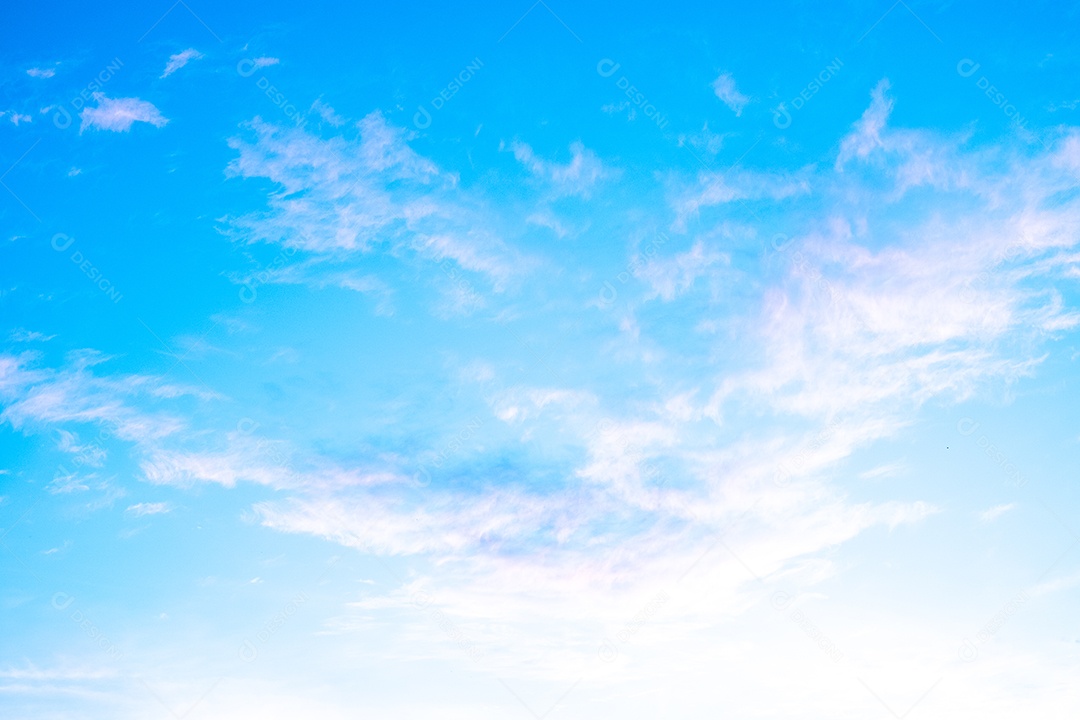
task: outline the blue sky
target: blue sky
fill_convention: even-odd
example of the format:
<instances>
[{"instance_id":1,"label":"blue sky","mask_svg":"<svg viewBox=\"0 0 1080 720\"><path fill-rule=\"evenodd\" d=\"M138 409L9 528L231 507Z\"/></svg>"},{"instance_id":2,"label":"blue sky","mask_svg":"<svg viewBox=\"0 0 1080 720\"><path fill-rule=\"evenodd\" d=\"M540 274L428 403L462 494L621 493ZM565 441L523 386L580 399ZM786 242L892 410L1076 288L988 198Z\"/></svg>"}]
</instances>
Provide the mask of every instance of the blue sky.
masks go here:
<instances>
[{"instance_id":1,"label":"blue sky","mask_svg":"<svg viewBox=\"0 0 1080 720\"><path fill-rule=\"evenodd\" d=\"M1076 9L1055 3L690 4L378 6L276 2L218 7L185 1L123 11L96 4L6 8L0 48L0 667L0 715L13 718L657 718L1075 717L1079 704L1080 499L1079 495L1080 149Z\"/></svg>"}]
</instances>

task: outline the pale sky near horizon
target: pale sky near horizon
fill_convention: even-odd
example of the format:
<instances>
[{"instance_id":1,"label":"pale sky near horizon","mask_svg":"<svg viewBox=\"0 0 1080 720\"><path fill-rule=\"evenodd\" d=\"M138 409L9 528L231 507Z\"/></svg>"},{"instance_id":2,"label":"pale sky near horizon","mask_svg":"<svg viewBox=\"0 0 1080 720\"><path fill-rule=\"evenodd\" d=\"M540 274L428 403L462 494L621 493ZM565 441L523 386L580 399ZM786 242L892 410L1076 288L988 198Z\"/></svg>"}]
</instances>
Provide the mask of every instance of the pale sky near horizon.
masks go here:
<instances>
[{"instance_id":1,"label":"pale sky near horizon","mask_svg":"<svg viewBox=\"0 0 1080 720\"><path fill-rule=\"evenodd\" d=\"M1079 7L1057 3L557 4L205 3L185 0L127 9L93 3L4 7L0 39L0 719L534 718L1074 719L1080 709L1080 493L1080 86Z\"/></svg>"}]
</instances>

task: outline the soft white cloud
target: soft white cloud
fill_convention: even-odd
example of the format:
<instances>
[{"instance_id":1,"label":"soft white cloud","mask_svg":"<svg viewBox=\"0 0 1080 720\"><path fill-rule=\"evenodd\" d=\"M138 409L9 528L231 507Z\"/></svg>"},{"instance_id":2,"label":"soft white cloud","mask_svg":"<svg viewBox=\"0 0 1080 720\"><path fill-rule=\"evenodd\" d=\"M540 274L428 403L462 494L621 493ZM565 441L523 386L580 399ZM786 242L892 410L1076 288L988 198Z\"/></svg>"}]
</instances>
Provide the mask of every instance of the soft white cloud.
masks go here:
<instances>
[{"instance_id":1,"label":"soft white cloud","mask_svg":"<svg viewBox=\"0 0 1080 720\"><path fill-rule=\"evenodd\" d=\"M575 142L570 145L571 159L567 164L561 164L538 157L529 145L515 140L509 147L516 159L528 169L538 179L549 185L556 196L578 195L588 198L592 190L598 183L617 175L616 171L605 166L595 154L580 142ZM500 145L500 149L505 149L505 145Z\"/></svg>"},{"instance_id":2,"label":"soft white cloud","mask_svg":"<svg viewBox=\"0 0 1080 720\"><path fill-rule=\"evenodd\" d=\"M783 411L824 419L847 408L897 410L900 402L913 408L938 395L964 400L989 381L1011 381L1032 372L1042 356L1024 351L1030 340L1077 326L1080 319L1046 283L1067 270L1080 223L1080 209L1073 204L1046 204L1046 200L1074 183L1064 169L1054 169L1055 150L1042 159L1011 158L1003 166L998 158L973 153L951 161L952 172L967 175L967 183L942 186L940 190L958 193L981 210L955 214L928 213L908 217L903 227L875 231L867 227L859 205L875 197L855 180L837 181L835 210L816 227L769 250L772 261L786 281L768 292L758 328L772 366L751 371L740 379L726 378L714 398L711 413L738 387ZM862 172L895 178L903 188L912 148L939 148L950 141L921 131L891 131L885 123L889 103L880 84L864 119L840 149L841 157L887 151L876 165ZM903 198L887 182L878 202L898 203ZM1016 187L1018 177L1026 192L1009 195L1004 187ZM828 177L816 184L822 194L831 194ZM1042 278L1043 289L1031 287L1035 278ZM859 198L849 207L843 195Z\"/></svg>"},{"instance_id":3,"label":"soft white cloud","mask_svg":"<svg viewBox=\"0 0 1080 720\"><path fill-rule=\"evenodd\" d=\"M49 335L36 331L30 331L23 329L17 329L12 331L9 337L14 342L46 342L55 338L55 335Z\"/></svg>"},{"instance_id":4,"label":"soft white cloud","mask_svg":"<svg viewBox=\"0 0 1080 720\"><path fill-rule=\"evenodd\" d=\"M266 177L282 188L268 196L269 211L228 219L232 235L247 242L277 243L308 253L308 257L296 256L287 267L268 274L271 282L296 281L285 279L299 277L316 284L337 276L340 285L364 291L373 288L370 281L361 281L349 264L356 258L377 252L396 257L411 256L440 266L430 272L432 279L450 278L458 289L463 281L475 296L479 291L461 277L463 271L480 275L497 290L530 267L530 260L509 248L496 230L482 198L471 196L457 188L457 179L409 147L410 132L389 124L377 111L358 122L359 138L342 136L325 139L296 128L276 127L257 118L249 124L254 140L236 138L229 142L239 155L229 166L228 174L245 178Z\"/></svg>"},{"instance_id":5,"label":"soft white cloud","mask_svg":"<svg viewBox=\"0 0 1080 720\"><path fill-rule=\"evenodd\" d=\"M515 387L497 393L489 401L493 414L502 422L514 424L521 423L546 412L562 415L568 412L577 412L582 405L593 405L597 399L588 392L550 388L523 388Z\"/></svg>"},{"instance_id":6,"label":"soft white cloud","mask_svg":"<svg viewBox=\"0 0 1080 720\"><path fill-rule=\"evenodd\" d=\"M679 145L683 146L687 145L715 156L722 148L725 135L720 133L713 132L706 121L700 131L696 133L686 134L680 134L679 139Z\"/></svg>"},{"instance_id":7,"label":"soft white cloud","mask_svg":"<svg viewBox=\"0 0 1080 720\"><path fill-rule=\"evenodd\" d=\"M984 523L989 523L994 521L1006 513L1012 510L1016 507L1016 503L1008 503L994 506L980 512L979 517L980 521Z\"/></svg>"},{"instance_id":8,"label":"soft white cloud","mask_svg":"<svg viewBox=\"0 0 1080 720\"><path fill-rule=\"evenodd\" d=\"M323 102L321 98L315 100L311 106L311 110L317 112L326 122L335 127L341 127L347 122L345 118L336 113L333 107Z\"/></svg>"},{"instance_id":9,"label":"soft white cloud","mask_svg":"<svg viewBox=\"0 0 1080 720\"><path fill-rule=\"evenodd\" d=\"M750 98L744 95L737 90L734 77L729 73L721 73L713 82L712 86L716 96L736 114L736 116L740 116L743 109L750 102Z\"/></svg>"},{"instance_id":10,"label":"soft white cloud","mask_svg":"<svg viewBox=\"0 0 1080 720\"><path fill-rule=\"evenodd\" d=\"M178 53L171 55L160 78L165 78L187 65L190 61L200 59L205 56L201 53L193 48L189 48Z\"/></svg>"},{"instance_id":11,"label":"soft white cloud","mask_svg":"<svg viewBox=\"0 0 1080 720\"><path fill-rule=\"evenodd\" d=\"M461 646L476 648L481 671L573 682L585 674L603 690L660 676L689 688L722 679L730 707L751 716L765 693L783 698L783 712L842 705L842 716L865 717L881 706L851 678L863 679L888 697L918 697L942 666L952 674L930 700L941 716L953 716L973 701L994 712L997 679L1065 688L1077 664L1063 649L1060 664L1021 656L1002 638L1000 656L985 648L987 670L969 671L954 660L963 632L938 618L895 618L826 602L825 582L848 569L835 550L872 530L943 521L928 499L890 500L887 479L902 465L880 465L860 474L852 459L917 419L921 406L966 400L988 384L1003 385L1037 368L1046 341L1079 321L1054 284L1076 270L1080 222L1068 175L1077 158L1074 138L1066 138L1045 156L970 157L946 138L888 127L888 98L880 87L867 113L841 146L842 164L793 174L753 172L670 180L672 218L706 226L684 250L632 265L645 288L636 300L663 299L610 320L635 338L656 343L672 362L630 367L597 340L604 379L551 387L499 386L500 368L481 359L464 363L467 380L481 384L490 426L514 435L513 443L485 429L481 457L463 454L439 477L418 480L414 466L424 449L334 458L325 450L250 432L196 433L168 413L135 410L134 395L173 407L194 394L142 376L105 377L98 357L59 371L30 369L26 358L0 355L0 388L5 418L18 428L108 418L136 442L144 480L175 485L252 483L277 492L254 506L260 522L278 531L313 535L369 553L411 559L407 576L360 590L325 632L366 633L377 614L436 608L395 623L394 657L454 659ZM299 248L312 256L278 272L280 282L325 282L375 293L380 279L338 260L376 251L439 263L440 272L483 274L495 284L513 276L514 258L476 199L457 188L457 179L408 147L408 134L375 114L361 122L361 138L323 137L253 121L254 140L236 140L232 174L276 182L266 211L229 222L241 238ZM703 303L691 287L735 261L763 267L752 288L728 288L752 299L752 312L726 320L743 356L734 367L713 362L733 340L718 332L714 346L688 350L659 336L673 317L712 320L726 311L720 291ZM789 244L727 232L700 209L738 200L801 202ZM906 200L896 189L921 183L963 195L953 206L901 206L902 225L882 223L867 210ZM518 158L546 182L576 186L594 175L584 158L576 170L536 158L530 150ZM60 476L50 490L75 493L101 478ZM844 650L843 663L822 663L822 635ZM775 603L776 591L790 592L801 621ZM431 643L431 617L455 642ZM1038 587L1044 594L1076 583L1068 576ZM58 441L69 452L86 444L72 432ZM605 642L618 644L611 665L598 656ZM659 596L662 610L639 621ZM941 159L949 158L949 175L938 175ZM843 479L881 479L849 487Z\"/></svg>"},{"instance_id":12,"label":"soft white cloud","mask_svg":"<svg viewBox=\"0 0 1080 720\"><path fill-rule=\"evenodd\" d=\"M132 505L126 508L125 513L137 517L142 517L148 515L164 514L171 512L173 508L170 503L164 502L157 502L155 503L140 503Z\"/></svg>"},{"instance_id":13,"label":"soft white cloud","mask_svg":"<svg viewBox=\"0 0 1080 720\"><path fill-rule=\"evenodd\" d=\"M874 150L883 148L885 144L881 136L894 104L888 93L891 86L887 79L883 79L873 90L871 104L855 124L851 132L842 140L840 151L836 162L838 170L849 160L853 158L866 159Z\"/></svg>"},{"instance_id":14,"label":"soft white cloud","mask_svg":"<svg viewBox=\"0 0 1080 720\"><path fill-rule=\"evenodd\" d=\"M78 434L67 430L59 429L57 449L75 456L74 462L79 465L87 465L95 467L100 467L107 456L107 451L100 443L90 442L80 445Z\"/></svg>"},{"instance_id":15,"label":"soft white cloud","mask_svg":"<svg viewBox=\"0 0 1080 720\"><path fill-rule=\"evenodd\" d=\"M1080 572L1075 572L1044 581L1038 583L1026 591L1031 597L1038 598L1046 595L1075 587L1080 584Z\"/></svg>"},{"instance_id":16,"label":"soft white cloud","mask_svg":"<svg viewBox=\"0 0 1080 720\"><path fill-rule=\"evenodd\" d=\"M576 235L579 231L567 226L564 222L549 211L542 210L532 214L525 218L526 222L531 224L550 229L555 235L561 239L566 237L571 234Z\"/></svg>"},{"instance_id":17,"label":"soft white cloud","mask_svg":"<svg viewBox=\"0 0 1080 720\"><path fill-rule=\"evenodd\" d=\"M212 397L201 391L165 382L158 378L135 375L99 377L91 369L109 359L91 351L71 355L67 366L58 370L33 368L29 356L0 355L0 400L4 405L0 421L10 423L14 428L28 431L42 427L59 426L58 440L61 450L98 457L103 442L113 438L142 445L146 445L177 433L187 426L178 416L163 411L147 409L145 402L162 398L200 397L206 399ZM91 425L95 438L80 442L76 434L62 427L68 424Z\"/></svg>"},{"instance_id":18,"label":"soft white cloud","mask_svg":"<svg viewBox=\"0 0 1080 720\"><path fill-rule=\"evenodd\" d=\"M127 132L135 122L143 122L162 128L168 121L152 103L136 98L109 98L99 92L92 95L93 99L99 104L95 107L86 106L80 113L81 121L80 132L90 128L120 132Z\"/></svg>"},{"instance_id":19,"label":"soft white cloud","mask_svg":"<svg viewBox=\"0 0 1080 720\"><path fill-rule=\"evenodd\" d=\"M883 199L893 202L911 188L929 186L941 190L965 190L978 194L996 194L999 189L978 186L978 179L985 183L988 170L978 164L987 160L975 153L961 154L961 150L968 139L965 134L945 139L923 131L889 127L888 121L895 103L889 93L890 83L884 78L871 92L871 104L843 139L835 163L836 170L848 171L856 167L872 176L883 173L895 182L894 192ZM1010 161L1005 158L994 158L998 163Z\"/></svg>"},{"instance_id":20,"label":"soft white cloud","mask_svg":"<svg viewBox=\"0 0 1080 720\"><path fill-rule=\"evenodd\" d=\"M686 252L676 254L669 258L657 257L647 262L639 264L634 269L634 275L647 283L651 289L645 299L658 298L668 302L690 289L698 278L709 274L712 267L719 264L727 265L730 261L729 257L699 240Z\"/></svg>"},{"instance_id":21,"label":"soft white cloud","mask_svg":"<svg viewBox=\"0 0 1080 720\"><path fill-rule=\"evenodd\" d=\"M782 200L808 195L811 190L808 172L794 173L780 173L728 168L722 172L700 172L694 182L674 181L670 203L676 214L672 225L673 231L684 232L689 221L698 217L702 209L714 206L753 200Z\"/></svg>"},{"instance_id":22,"label":"soft white cloud","mask_svg":"<svg viewBox=\"0 0 1080 720\"><path fill-rule=\"evenodd\" d=\"M56 72L54 68L40 68L36 67L34 68L27 69L26 73L31 77L45 79L54 77Z\"/></svg>"}]
</instances>

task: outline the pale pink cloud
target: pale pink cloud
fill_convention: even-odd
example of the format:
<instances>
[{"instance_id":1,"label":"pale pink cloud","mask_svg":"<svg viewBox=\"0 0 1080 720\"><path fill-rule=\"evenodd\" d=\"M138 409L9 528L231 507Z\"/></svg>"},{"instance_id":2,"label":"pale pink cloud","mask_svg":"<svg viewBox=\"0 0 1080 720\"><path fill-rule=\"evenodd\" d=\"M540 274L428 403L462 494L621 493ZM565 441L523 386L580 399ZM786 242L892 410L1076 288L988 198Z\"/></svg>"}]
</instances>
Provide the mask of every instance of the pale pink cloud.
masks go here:
<instances>
[{"instance_id":1,"label":"pale pink cloud","mask_svg":"<svg viewBox=\"0 0 1080 720\"><path fill-rule=\"evenodd\" d=\"M144 122L162 128L168 121L152 103L136 98L109 98L101 93L96 93L92 96L98 103L98 107L86 107L80 114L82 121L80 132L93 128L118 132L127 132L135 122Z\"/></svg>"}]
</instances>

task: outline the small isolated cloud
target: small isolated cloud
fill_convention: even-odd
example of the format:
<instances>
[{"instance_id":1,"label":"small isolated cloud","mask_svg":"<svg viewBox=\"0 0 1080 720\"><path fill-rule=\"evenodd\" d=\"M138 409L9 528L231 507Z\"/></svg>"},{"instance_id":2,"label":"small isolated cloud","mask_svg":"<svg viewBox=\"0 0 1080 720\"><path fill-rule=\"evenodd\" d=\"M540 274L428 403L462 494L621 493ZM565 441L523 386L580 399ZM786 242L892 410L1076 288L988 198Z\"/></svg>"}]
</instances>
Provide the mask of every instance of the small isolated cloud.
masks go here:
<instances>
[{"instance_id":1,"label":"small isolated cloud","mask_svg":"<svg viewBox=\"0 0 1080 720\"><path fill-rule=\"evenodd\" d=\"M688 252L677 254L670 258L657 258L644 263L637 263L633 274L650 285L650 290L645 299L659 298L667 303L690 289L698 277L709 275L711 267L717 264L727 264L731 261L728 256L708 247L699 240Z\"/></svg>"},{"instance_id":2,"label":"small isolated cloud","mask_svg":"<svg viewBox=\"0 0 1080 720\"><path fill-rule=\"evenodd\" d=\"M14 111L0 111L0 117L9 116L10 121L17 126L22 122L32 122L32 117L29 115L21 114Z\"/></svg>"},{"instance_id":3,"label":"small isolated cloud","mask_svg":"<svg viewBox=\"0 0 1080 720\"><path fill-rule=\"evenodd\" d=\"M183 67L191 61L203 58L203 54L192 48L190 48L178 53L170 56L163 73L160 77L165 78Z\"/></svg>"},{"instance_id":4,"label":"small isolated cloud","mask_svg":"<svg viewBox=\"0 0 1080 720\"><path fill-rule=\"evenodd\" d=\"M987 523L992 522L1007 512L1015 508L1015 503L1008 503L995 506L979 513L980 522Z\"/></svg>"},{"instance_id":5,"label":"small isolated cloud","mask_svg":"<svg viewBox=\"0 0 1080 720\"><path fill-rule=\"evenodd\" d=\"M716 96L730 108L737 116L741 116L742 109L749 103L750 98L744 95L737 90L735 81L733 77L730 73L721 73L713 83L713 88Z\"/></svg>"},{"instance_id":6,"label":"small isolated cloud","mask_svg":"<svg viewBox=\"0 0 1080 720\"><path fill-rule=\"evenodd\" d=\"M723 145L724 135L713 132L709 129L708 122L705 122L702 129L699 133L689 134L680 134L678 141L680 146L689 145L699 150L705 151L711 155L715 155L719 152Z\"/></svg>"},{"instance_id":7,"label":"small isolated cloud","mask_svg":"<svg viewBox=\"0 0 1080 720\"><path fill-rule=\"evenodd\" d=\"M12 331L9 337L14 342L33 342L40 341L44 342L53 339L56 335L48 335L35 331L30 331L23 329L17 329Z\"/></svg>"},{"instance_id":8,"label":"small isolated cloud","mask_svg":"<svg viewBox=\"0 0 1080 720\"><path fill-rule=\"evenodd\" d=\"M549 183L557 196L576 195L588 197L590 190L599 182L615 175L612 170L604 166L594 152L588 149L580 142L571 143L571 161L565 165L543 159L537 156L529 145L519 141L514 141L509 148L519 162L527 168L535 177Z\"/></svg>"},{"instance_id":9,"label":"small isolated cloud","mask_svg":"<svg viewBox=\"0 0 1080 720\"><path fill-rule=\"evenodd\" d=\"M128 132L134 122L145 122L162 128L168 121L152 103L136 98L109 98L101 93L93 93L93 99L98 103L98 107L87 107L80 112L81 122L80 133L90 127L117 132Z\"/></svg>"},{"instance_id":10,"label":"small isolated cloud","mask_svg":"<svg viewBox=\"0 0 1080 720\"><path fill-rule=\"evenodd\" d=\"M280 59L273 57L259 57L252 61L254 69L259 69L265 67L280 64Z\"/></svg>"},{"instance_id":11,"label":"small isolated cloud","mask_svg":"<svg viewBox=\"0 0 1080 720\"><path fill-rule=\"evenodd\" d=\"M871 104L855 124L852 130L841 142L841 149L836 162L837 169L842 169L845 163L854 158L865 159L873 151L884 146L882 135L894 103L889 95L890 83L887 79L882 79L871 93Z\"/></svg>"},{"instance_id":12,"label":"small isolated cloud","mask_svg":"<svg viewBox=\"0 0 1080 720\"><path fill-rule=\"evenodd\" d=\"M168 513L173 509L169 503L162 502L156 503L140 503L127 507L124 513L137 517Z\"/></svg>"},{"instance_id":13,"label":"small isolated cloud","mask_svg":"<svg viewBox=\"0 0 1080 720\"><path fill-rule=\"evenodd\" d=\"M340 127L346 123L346 119L336 113L333 107L325 103L320 99L316 99L312 105L311 110L316 112L328 123L336 127Z\"/></svg>"},{"instance_id":14,"label":"small isolated cloud","mask_svg":"<svg viewBox=\"0 0 1080 720\"><path fill-rule=\"evenodd\" d=\"M51 68L31 68L26 71L27 75L36 78L46 79L55 76L55 69Z\"/></svg>"}]
</instances>

